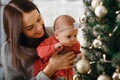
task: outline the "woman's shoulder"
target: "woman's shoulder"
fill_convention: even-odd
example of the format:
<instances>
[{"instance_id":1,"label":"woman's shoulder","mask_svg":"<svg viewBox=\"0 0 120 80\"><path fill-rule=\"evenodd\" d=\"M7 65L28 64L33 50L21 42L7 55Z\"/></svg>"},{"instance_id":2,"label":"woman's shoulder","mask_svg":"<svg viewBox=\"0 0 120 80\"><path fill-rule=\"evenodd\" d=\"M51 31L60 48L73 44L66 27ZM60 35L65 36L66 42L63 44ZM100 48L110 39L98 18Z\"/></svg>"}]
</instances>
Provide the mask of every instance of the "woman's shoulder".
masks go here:
<instances>
[{"instance_id":1,"label":"woman's shoulder","mask_svg":"<svg viewBox=\"0 0 120 80\"><path fill-rule=\"evenodd\" d=\"M8 43L6 40L2 45L1 50L1 55L7 53L5 52L9 50Z\"/></svg>"},{"instance_id":2,"label":"woman's shoulder","mask_svg":"<svg viewBox=\"0 0 120 80\"><path fill-rule=\"evenodd\" d=\"M10 53L9 45L7 41L6 41L2 44L1 50L1 54L0 58L1 56L1 61L3 61L5 59L9 60L10 56L11 57L9 53Z\"/></svg>"},{"instance_id":3,"label":"woman's shoulder","mask_svg":"<svg viewBox=\"0 0 120 80\"><path fill-rule=\"evenodd\" d=\"M1 49L6 47L6 46L8 43L6 40L2 45Z\"/></svg>"}]
</instances>

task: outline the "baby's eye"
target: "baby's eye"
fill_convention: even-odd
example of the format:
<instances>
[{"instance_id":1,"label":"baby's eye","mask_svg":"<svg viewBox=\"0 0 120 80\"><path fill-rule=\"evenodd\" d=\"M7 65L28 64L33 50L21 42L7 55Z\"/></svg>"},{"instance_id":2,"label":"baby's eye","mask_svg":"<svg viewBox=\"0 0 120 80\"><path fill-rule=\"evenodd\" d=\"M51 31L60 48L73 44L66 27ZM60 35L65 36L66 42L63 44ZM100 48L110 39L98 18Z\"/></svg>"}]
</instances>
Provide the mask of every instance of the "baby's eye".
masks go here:
<instances>
[{"instance_id":1,"label":"baby's eye","mask_svg":"<svg viewBox=\"0 0 120 80\"><path fill-rule=\"evenodd\" d=\"M77 35L73 36L76 37L77 37Z\"/></svg>"},{"instance_id":2,"label":"baby's eye","mask_svg":"<svg viewBox=\"0 0 120 80\"><path fill-rule=\"evenodd\" d=\"M67 38L71 38L71 36L67 36Z\"/></svg>"}]
</instances>

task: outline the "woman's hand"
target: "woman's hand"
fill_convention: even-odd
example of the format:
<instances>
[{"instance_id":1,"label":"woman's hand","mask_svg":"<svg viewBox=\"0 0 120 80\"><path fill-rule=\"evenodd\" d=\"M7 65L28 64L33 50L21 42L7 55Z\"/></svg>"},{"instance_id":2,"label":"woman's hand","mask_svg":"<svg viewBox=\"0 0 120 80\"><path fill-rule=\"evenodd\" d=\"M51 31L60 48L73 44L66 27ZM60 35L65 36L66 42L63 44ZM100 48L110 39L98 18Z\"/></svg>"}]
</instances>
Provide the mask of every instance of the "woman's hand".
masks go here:
<instances>
[{"instance_id":1,"label":"woman's hand","mask_svg":"<svg viewBox=\"0 0 120 80\"><path fill-rule=\"evenodd\" d=\"M55 66L53 67L57 70L56 71L58 70L72 68L73 66L75 56L74 52L70 52L66 53L63 55L59 55L57 54L59 51L60 50L56 51L52 57L50 58L49 63L51 63L51 64Z\"/></svg>"},{"instance_id":2,"label":"woman's hand","mask_svg":"<svg viewBox=\"0 0 120 80\"><path fill-rule=\"evenodd\" d=\"M58 55L58 53L60 50L59 48L51 57L48 64L43 71L48 77L51 77L55 72L59 70L64 69L72 68L73 66L75 55L73 51L72 53L72 51L67 53L63 55Z\"/></svg>"}]
</instances>

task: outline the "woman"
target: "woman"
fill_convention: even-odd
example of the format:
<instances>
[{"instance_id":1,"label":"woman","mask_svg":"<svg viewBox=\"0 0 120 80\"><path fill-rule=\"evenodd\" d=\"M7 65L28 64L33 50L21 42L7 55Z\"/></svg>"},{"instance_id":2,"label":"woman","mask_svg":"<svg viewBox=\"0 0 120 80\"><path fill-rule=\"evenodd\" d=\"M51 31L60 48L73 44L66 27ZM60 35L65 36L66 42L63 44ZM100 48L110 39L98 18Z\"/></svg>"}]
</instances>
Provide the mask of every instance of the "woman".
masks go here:
<instances>
[{"instance_id":1,"label":"woman","mask_svg":"<svg viewBox=\"0 0 120 80\"><path fill-rule=\"evenodd\" d=\"M36 48L44 39L48 37L48 35L46 31L44 26L44 22L42 16L38 10L38 8L31 2L27 0L12 0L5 6L3 14L3 20L4 28L6 35L6 41L3 45L1 51L2 51L1 55L1 59L4 72L5 76L5 80L31 80L29 79L38 80L50 80L50 77L58 70L70 68L74 65L69 65L73 63L73 60L75 56L73 52L69 52L64 55L58 55L59 50L58 49L50 59L48 64L44 69L43 71L40 71L36 77L33 77L33 65L34 61L38 59L38 57L36 54ZM68 76L68 80L71 80L73 79L69 79L69 77Z\"/></svg>"}]
</instances>

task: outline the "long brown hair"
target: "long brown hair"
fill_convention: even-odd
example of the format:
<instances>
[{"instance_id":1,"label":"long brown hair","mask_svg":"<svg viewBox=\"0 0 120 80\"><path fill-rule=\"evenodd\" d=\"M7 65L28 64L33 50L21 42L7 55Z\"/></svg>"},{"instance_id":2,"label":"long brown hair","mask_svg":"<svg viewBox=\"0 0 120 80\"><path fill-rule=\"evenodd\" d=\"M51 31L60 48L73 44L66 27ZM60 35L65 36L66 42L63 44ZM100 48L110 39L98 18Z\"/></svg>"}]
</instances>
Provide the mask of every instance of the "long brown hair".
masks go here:
<instances>
[{"instance_id":1,"label":"long brown hair","mask_svg":"<svg viewBox=\"0 0 120 80\"><path fill-rule=\"evenodd\" d=\"M28 0L12 0L4 7L3 16L3 20L4 30L6 35L6 39L9 43L12 56L12 61L14 67L15 65L15 67L20 69L24 68L22 67L26 65L23 65L26 64L31 57L33 57L33 53L32 55L28 54L25 54L21 49L21 45L25 47L31 47L36 48L37 45L48 36L45 30L45 26L44 29L45 33L43 37L42 38L33 40L33 41L37 41L39 43L35 44L27 45L30 43L26 43L24 44L22 40L29 40L22 32L23 22L21 21L23 21L22 17L23 19L23 15L24 11L26 13L31 11L37 9L39 13L39 11L38 8L33 3ZM24 62L24 64L22 63Z\"/></svg>"}]
</instances>

